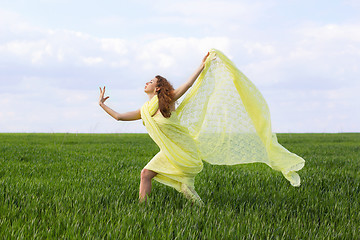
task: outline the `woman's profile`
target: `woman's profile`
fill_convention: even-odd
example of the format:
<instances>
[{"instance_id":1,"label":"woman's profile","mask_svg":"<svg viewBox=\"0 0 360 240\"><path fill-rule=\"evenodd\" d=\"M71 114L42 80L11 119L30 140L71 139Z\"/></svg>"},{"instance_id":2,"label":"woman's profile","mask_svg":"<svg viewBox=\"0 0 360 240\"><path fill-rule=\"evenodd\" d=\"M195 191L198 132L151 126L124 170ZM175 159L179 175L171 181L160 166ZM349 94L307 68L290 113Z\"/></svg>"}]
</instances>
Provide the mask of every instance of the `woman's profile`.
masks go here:
<instances>
[{"instance_id":1,"label":"woman's profile","mask_svg":"<svg viewBox=\"0 0 360 240\"><path fill-rule=\"evenodd\" d=\"M160 150L143 169L141 173L139 196L140 203L146 201L151 191L151 181L154 179L183 193L188 198L201 203L201 199L195 190L194 183L195 176L203 169L203 160L213 164L222 164L231 165L244 163L263 162L274 169L282 172L284 176L294 186L300 186L300 178L296 172L304 166L304 159L288 151L277 142L276 135L271 132L270 116L267 104L258 90L235 66L227 57L218 50L212 49L203 59L200 65L184 84L175 89L164 77L157 75L150 81L146 83L144 90L150 99L138 110L125 113L119 113L106 106L105 101L110 97L104 97L106 87L100 88L99 105L114 119L123 121L142 120L149 134L158 146ZM192 87L177 109L174 103L188 91Z\"/></svg>"}]
</instances>

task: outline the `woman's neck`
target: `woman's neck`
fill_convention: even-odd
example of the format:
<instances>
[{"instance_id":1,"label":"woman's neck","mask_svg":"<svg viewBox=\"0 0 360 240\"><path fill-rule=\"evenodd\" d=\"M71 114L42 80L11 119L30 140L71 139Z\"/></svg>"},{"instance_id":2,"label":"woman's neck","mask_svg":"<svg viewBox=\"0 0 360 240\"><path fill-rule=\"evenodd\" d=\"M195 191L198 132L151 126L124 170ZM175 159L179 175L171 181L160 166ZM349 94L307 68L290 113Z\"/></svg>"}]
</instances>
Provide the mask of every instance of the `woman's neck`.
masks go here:
<instances>
[{"instance_id":1,"label":"woman's neck","mask_svg":"<svg viewBox=\"0 0 360 240\"><path fill-rule=\"evenodd\" d=\"M149 99L150 100L157 94L154 93L148 93Z\"/></svg>"}]
</instances>

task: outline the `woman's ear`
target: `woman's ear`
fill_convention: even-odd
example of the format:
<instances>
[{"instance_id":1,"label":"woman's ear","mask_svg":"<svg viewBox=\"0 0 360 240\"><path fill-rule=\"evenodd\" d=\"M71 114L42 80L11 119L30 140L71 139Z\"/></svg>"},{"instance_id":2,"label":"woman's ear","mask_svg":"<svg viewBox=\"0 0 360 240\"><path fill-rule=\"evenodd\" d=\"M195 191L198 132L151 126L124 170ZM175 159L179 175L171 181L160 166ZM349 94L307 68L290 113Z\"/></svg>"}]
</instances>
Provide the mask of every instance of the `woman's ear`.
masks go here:
<instances>
[{"instance_id":1,"label":"woman's ear","mask_svg":"<svg viewBox=\"0 0 360 240\"><path fill-rule=\"evenodd\" d=\"M156 87L155 90L157 93L161 88L160 87Z\"/></svg>"}]
</instances>

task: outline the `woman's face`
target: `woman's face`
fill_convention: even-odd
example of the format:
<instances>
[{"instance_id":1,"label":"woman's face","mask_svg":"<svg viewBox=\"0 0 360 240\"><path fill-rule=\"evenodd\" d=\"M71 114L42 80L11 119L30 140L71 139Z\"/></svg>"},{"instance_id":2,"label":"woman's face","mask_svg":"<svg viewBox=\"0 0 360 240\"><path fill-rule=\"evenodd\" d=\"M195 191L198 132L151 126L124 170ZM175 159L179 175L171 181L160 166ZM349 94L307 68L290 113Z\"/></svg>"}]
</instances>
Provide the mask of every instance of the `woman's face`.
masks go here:
<instances>
[{"instance_id":1,"label":"woman's face","mask_svg":"<svg viewBox=\"0 0 360 240\"><path fill-rule=\"evenodd\" d=\"M155 78L146 83L144 90L144 92L149 93L155 93L157 83L157 79L155 76Z\"/></svg>"}]
</instances>

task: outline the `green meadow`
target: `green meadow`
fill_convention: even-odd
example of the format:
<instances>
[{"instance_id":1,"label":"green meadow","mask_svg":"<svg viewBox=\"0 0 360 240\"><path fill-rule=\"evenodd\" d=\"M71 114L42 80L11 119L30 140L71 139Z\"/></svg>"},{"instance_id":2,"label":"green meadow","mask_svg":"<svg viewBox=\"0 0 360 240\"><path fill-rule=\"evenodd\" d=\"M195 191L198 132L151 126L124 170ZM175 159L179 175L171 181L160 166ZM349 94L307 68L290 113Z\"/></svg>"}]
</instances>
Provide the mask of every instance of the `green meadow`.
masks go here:
<instances>
[{"instance_id":1,"label":"green meadow","mask_svg":"<svg viewBox=\"0 0 360 240\"><path fill-rule=\"evenodd\" d=\"M204 206L194 205L173 189L153 181L153 189L147 205L138 203L138 190L141 170L158 151L156 144L145 134L11 134L1 133L0 138L0 236L4 239L360 239L360 133L324 134L278 134L278 141L289 150L303 157L306 161L305 167L299 172L302 182L301 187L292 187L282 175L263 164L252 164L232 166L215 166L204 163L204 170L196 177L196 189L204 202Z\"/></svg>"}]
</instances>

